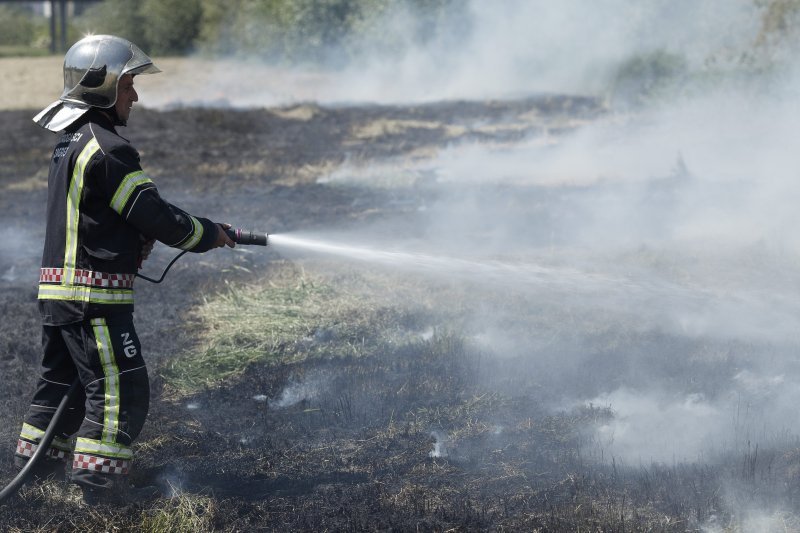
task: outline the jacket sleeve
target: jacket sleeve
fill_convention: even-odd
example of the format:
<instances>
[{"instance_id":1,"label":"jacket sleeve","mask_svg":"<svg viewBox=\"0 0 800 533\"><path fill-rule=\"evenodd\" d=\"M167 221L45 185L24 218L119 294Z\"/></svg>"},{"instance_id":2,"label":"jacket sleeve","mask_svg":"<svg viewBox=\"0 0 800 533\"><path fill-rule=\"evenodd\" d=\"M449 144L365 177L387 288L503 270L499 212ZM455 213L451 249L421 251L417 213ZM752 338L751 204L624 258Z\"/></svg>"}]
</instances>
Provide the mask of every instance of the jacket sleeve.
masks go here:
<instances>
[{"instance_id":1,"label":"jacket sleeve","mask_svg":"<svg viewBox=\"0 0 800 533\"><path fill-rule=\"evenodd\" d=\"M110 198L109 206L147 238L155 239L169 246L193 252L205 252L214 247L218 233L218 225L207 219L193 216L164 200L160 195L155 185L138 164L138 154L130 148L132 154L126 152L110 154L106 157L106 175L109 179L107 193Z\"/></svg>"}]
</instances>

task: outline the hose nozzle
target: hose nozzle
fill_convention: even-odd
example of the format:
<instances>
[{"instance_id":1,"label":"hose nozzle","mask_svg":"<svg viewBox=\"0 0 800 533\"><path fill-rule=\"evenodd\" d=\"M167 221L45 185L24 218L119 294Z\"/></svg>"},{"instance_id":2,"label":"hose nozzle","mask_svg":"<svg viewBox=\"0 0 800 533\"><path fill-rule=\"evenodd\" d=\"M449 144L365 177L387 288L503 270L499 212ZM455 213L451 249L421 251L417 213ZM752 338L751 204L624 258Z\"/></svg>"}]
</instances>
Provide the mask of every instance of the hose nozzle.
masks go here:
<instances>
[{"instance_id":1,"label":"hose nozzle","mask_svg":"<svg viewBox=\"0 0 800 533\"><path fill-rule=\"evenodd\" d=\"M225 230L226 233L235 243L243 245L252 245L267 246L268 244L269 237L267 233L257 233L250 231L246 231L239 228L230 228Z\"/></svg>"}]
</instances>

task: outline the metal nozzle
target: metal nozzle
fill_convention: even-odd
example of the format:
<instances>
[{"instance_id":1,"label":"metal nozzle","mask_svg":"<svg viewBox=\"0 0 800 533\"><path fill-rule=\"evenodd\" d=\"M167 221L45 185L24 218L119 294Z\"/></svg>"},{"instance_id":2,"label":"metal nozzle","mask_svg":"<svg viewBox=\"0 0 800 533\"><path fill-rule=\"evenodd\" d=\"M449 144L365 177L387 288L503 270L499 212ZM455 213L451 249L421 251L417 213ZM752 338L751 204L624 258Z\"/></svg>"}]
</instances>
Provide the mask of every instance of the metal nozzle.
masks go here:
<instances>
[{"instance_id":1,"label":"metal nozzle","mask_svg":"<svg viewBox=\"0 0 800 533\"><path fill-rule=\"evenodd\" d=\"M230 228L225 230L226 233L235 243L243 245L253 245L268 246L268 233L255 233L251 231L245 231L240 228Z\"/></svg>"}]
</instances>

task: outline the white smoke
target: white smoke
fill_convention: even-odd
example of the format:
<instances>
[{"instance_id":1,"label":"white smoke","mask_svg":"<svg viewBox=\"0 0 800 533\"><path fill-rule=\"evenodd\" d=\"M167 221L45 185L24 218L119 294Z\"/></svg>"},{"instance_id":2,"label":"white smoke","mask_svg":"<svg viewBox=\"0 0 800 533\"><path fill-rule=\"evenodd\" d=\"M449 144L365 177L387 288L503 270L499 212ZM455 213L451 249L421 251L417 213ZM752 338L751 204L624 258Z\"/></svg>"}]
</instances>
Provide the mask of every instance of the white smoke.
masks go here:
<instances>
[{"instance_id":1,"label":"white smoke","mask_svg":"<svg viewBox=\"0 0 800 533\"><path fill-rule=\"evenodd\" d=\"M28 229L18 225L13 221L5 221L6 223L0 225L0 240L3 244L4 249L0 256L0 282L17 283L21 280L31 281L38 276L38 268L41 255L41 237Z\"/></svg>"},{"instance_id":2,"label":"white smoke","mask_svg":"<svg viewBox=\"0 0 800 533\"><path fill-rule=\"evenodd\" d=\"M291 407L305 401L316 399L326 386L326 381L322 375L317 373L313 373L300 379L291 381L281 392L278 398L273 400L269 400L268 405L274 409L278 409Z\"/></svg>"},{"instance_id":3,"label":"white smoke","mask_svg":"<svg viewBox=\"0 0 800 533\"><path fill-rule=\"evenodd\" d=\"M670 53L685 60L690 69L701 69L710 61L717 67L726 67L740 58L741 51L753 45L758 29L758 11L751 0L648 0L634 3L627 0L600 0L588 3L581 0L509 0L499 3L482 0L459 3L460 9L449 11L445 20L425 21L438 29L425 40L416 39L421 15L402 2L386 12L383 20L371 22L374 29L360 40L350 44L350 62L330 68L292 68L271 64L257 57L218 60L203 58L187 60L159 59L164 74L149 77L138 86L144 106L159 107L174 105L201 105L231 107L265 107L312 101L325 104L355 102L386 103L428 102L455 99L511 98L545 92L607 94L621 63L655 52ZM376 46L372 40L376 35L393 46Z\"/></svg>"},{"instance_id":4,"label":"white smoke","mask_svg":"<svg viewBox=\"0 0 800 533\"><path fill-rule=\"evenodd\" d=\"M790 361L800 342L800 309L794 296L800 288L800 225L797 135L798 127L797 70L790 63L765 65L760 73L746 59L765 53L756 46L763 11L752 0L611 0L585 1L511 0L503 3L471 0L454 23L424 42L413 40L416 13L407 7L397 7L378 30L400 45L389 55L364 43L353 61L338 69L298 70L248 61L209 61L201 69L166 63L165 73L141 82L142 102L152 106L198 103L234 107L274 106L310 101L322 104L425 102L514 98L545 93L589 94L610 103L609 113L590 124L548 124L554 128L512 144L455 143L428 158L397 158L377 163L344 165L322 180L331 185L425 186L440 194L436 203L423 205L417 213L427 249L435 246L453 256L474 256L477 241L486 256L508 251L566 266L571 270L626 280L627 286L590 297L578 287L561 300L563 308L582 316L598 315L621 330L652 331L698 344L731 345L731 366L718 375L691 376L697 365L711 365L709 354L670 353L669 358L683 362L681 377L659 374L634 340L620 348L638 368L598 391L574 392L576 401L610 405L618 417L598 430L598 439L629 461L697 460L714 450L737 446L745 436L763 440L781 428L800 396L800 376ZM547 338L563 339L562 332L543 329L528 337L503 333L501 322L476 315L474 324L490 323L488 331L474 330L475 341L514 354L554 352L544 360L556 376L573 376L580 369L558 353L575 353ZM639 73L640 92L622 96L614 91L631 63L654 69L680 67L663 79ZM294 383L270 405L285 406L313 395L315 387ZM594 338L578 324L573 335L578 343ZM533 199L526 210L513 202L526 195ZM539 304L557 305L558 297L539 300ZM295 118L305 120L314 112L300 110ZM490 308L480 310L491 316L504 316Z\"/></svg>"}]
</instances>

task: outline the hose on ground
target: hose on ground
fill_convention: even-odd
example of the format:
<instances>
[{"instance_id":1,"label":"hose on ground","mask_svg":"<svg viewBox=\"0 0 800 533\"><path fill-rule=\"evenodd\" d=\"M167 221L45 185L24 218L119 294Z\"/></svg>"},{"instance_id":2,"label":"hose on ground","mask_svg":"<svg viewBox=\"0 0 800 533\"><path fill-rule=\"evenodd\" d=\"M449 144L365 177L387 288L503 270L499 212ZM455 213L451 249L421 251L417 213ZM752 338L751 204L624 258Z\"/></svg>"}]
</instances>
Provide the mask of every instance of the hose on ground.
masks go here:
<instances>
[{"instance_id":1,"label":"hose on ground","mask_svg":"<svg viewBox=\"0 0 800 533\"><path fill-rule=\"evenodd\" d=\"M17 475L9 484L0 491L0 504L4 503L8 498L17 492L25 482L31 471L47 453L56 434L56 428L63 414L76 395L79 388L80 383L77 378L71 385L61 401L34 453Z\"/></svg>"}]
</instances>

